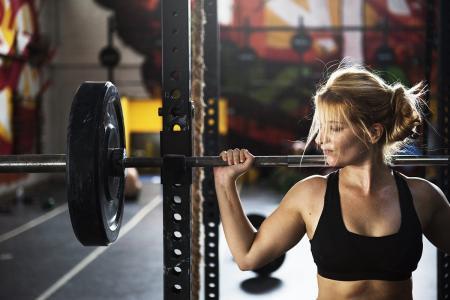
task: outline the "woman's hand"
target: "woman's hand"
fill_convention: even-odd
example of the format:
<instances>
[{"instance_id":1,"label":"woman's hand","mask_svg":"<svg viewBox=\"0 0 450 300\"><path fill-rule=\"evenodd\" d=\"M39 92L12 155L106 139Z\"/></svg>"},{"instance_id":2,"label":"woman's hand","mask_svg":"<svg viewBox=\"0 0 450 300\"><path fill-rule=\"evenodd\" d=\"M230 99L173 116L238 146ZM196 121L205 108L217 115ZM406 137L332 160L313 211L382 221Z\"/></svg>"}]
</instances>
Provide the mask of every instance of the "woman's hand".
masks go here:
<instances>
[{"instance_id":1,"label":"woman's hand","mask_svg":"<svg viewBox=\"0 0 450 300\"><path fill-rule=\"evenodd\" d=\"M254 160L254 156L246 149L237 149L231 149L224 151L222 151L219 155L224 161L228 162L228 166L220 167L214 167L214 174L215 180L220 182L223 181L235 180L246 172L250 169Z\"/></svg>"}]
</instances>

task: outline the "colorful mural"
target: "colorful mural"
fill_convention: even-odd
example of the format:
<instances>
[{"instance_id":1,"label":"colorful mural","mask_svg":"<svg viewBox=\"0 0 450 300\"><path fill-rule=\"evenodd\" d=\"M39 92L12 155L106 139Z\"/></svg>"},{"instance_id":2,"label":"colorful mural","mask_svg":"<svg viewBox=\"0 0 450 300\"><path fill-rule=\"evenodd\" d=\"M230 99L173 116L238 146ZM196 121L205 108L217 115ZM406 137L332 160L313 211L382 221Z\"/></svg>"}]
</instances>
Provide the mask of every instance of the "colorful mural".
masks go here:
<instances>
[{"instance_id":1,"label":"colorful mural","mask_svg":"<svg viewBox=\"0 0 450 300\"><path fill-rule=\"evenodd\" d=\"M259 138L257 132L267 132L274 123L283 134L278 141L279 145L298 139L305 139L309 126L309 122L311 97L319 83L324 80L326 73L336 68L345 56L352 61L361 63L377 71L389 82L400 81L408 85L425 79L426 15L426 0L374 0L368 1L322 0L229 0L222 7L228 8L230 12L221 27L222 53L222 95L230 100L230 142L232 147L244 144L249 137L255 143L273 145L276 141L263 135ZM265 115L251 113L255 110L271 112ZM232 124L241 124L233 130Z\"/></svg>"},{"instance_id":2,"label":"colorful mural","mask_svg":"<svg viewBox=\"0 0 450 300\"><path fill-rule=\"evenodd\" d=\"M38 117L38 107L41 96L48 82L43 83L41 71L43 66L48 60L50 56L49 43L39 32L37 1L31 0L0 0L0 154L10 154L33 153L37 152L38 136L36 129L41 121ZM0 180L5 181L5 173Z\"/></svg>"},{"instance_id":3,"label":"colorful mural","mask_svg":"<svg viewBox=\"0 0 450 300\"><path fill-rule=\"evenodd\" d=\"M424 80L426 13L427 0L370 0L366 1L342 0L222 0L218 2L221 43L221 95L229 100L230 143L243 146L243 142L250 140L268 147L283 144L287 141L305 138L309 126L310 100L318 83L322 81L326 72L335 68L345 56L378 71L389 81L401 81L407 84ZM148 1L135 0L125 1L94 0L115 12L118 33L124 42L146 57L142 70L142 78L150 94L159 96L161 63L160 48L160 4L158 0Z\"/></svg>"},{"instance_id":4,"label":"colorful mural","mask_svg":"<svg viewBox=\"0 0 450 300\"><path fill-rule=\"evenodd\" d=\"M312 62L318 58L324 59L331 58L336 55L340 57L352 54L353 58L361 58L365 61L373 56L378 44L387 38L386 42L392 43L394 47L405 48L398 44L405 41L409 44L420 44L423 40L423 33L422 29L425 25L425 0L383 0L361 1L329 0L281 0L273 1L252 0L248 1L240 0L229 1L223 8L231 10L231 17L222 28L222 39L231 40L240 47L249 46L253 48L260 58L283 61L298 61L299 55L292 46L292 38L299 33L294 29L302 24L306 27L305 32L311 39L311 47L303 53L303 62ZM361 45L356 45L355 41L362 42L361 37L365 37L365 43L369 43L371 47L363 47L367 52L363 53ZM361 53L344 51L346 42L351 44ZM387 37L383 30L369 30L382 24L387 21ZM248 26L251 33L250 37L246 38L245 26ZM406 26L410 27L407 31L400 30ZM347 33L353 34L346 38Z\"/></svg>"}]
</instances>

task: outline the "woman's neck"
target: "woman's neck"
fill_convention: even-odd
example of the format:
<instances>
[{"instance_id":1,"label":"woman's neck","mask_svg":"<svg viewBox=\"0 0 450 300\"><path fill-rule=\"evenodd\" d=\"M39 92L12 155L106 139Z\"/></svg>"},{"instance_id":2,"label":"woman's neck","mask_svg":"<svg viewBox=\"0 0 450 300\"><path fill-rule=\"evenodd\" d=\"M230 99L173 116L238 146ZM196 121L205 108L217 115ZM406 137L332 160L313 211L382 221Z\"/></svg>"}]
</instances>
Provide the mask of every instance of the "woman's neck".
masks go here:
<instances>
[{"instance_id":1,"label":"woman's neck","mask_svg":"<svg viewBox=\"0 0 450 300\"><path fill-rule=\"evenodd\" d=\"M343 167L340 171L340 180L342 177L342 182L348 185L358 189L363 193L369 195L379 191L380 188L386 186L392 178L392 170L383 160L382 156L369 156L368 160L356 165L350 165Z\"/></svg>"}]
</instances>

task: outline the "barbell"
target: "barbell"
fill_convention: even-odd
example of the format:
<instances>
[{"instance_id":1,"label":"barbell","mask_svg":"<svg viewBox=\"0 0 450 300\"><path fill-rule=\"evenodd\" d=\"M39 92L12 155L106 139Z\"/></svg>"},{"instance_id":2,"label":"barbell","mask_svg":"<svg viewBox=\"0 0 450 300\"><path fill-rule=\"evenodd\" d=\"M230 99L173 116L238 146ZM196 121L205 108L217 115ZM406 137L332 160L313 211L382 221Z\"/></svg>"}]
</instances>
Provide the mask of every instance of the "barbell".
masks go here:
<instances>
[{"instance_id":1,"label":"barbell","mask_svg":"<svg viewBox=\"0 0 450 300\"><path fill-rule=\"evenodd\" d=\"M26 154L24 155L0 155L0 173L65 173L67 164L67 156L63 154ZM253 166L260 167L279 167L283 166L292 167L327 167L325 156L321 155L287 155L283 156L255 156ZM450 161L449 156L403 155L395 155L390 165L399 167L412 166L447 166ZM164 163L162 157L127 157L124 155L121 157L110 157L110 165L122 168L139 168L162 167ZM222 160L220 156L202 156L200 157L183 157L186 168L199 167L205 167L226 166L227 162ZM117 151L122 155L123 149L107 149L113 152Z\"/></svg>"},{"instance_id":2,"label":"barbell","mask_svg":"<svg viewBox=\"0 0 450 300\"><path fill-rule=\"evenodd\" d=\"M86 246L108 245L117 239L123 217L125 173L126 168L163 167L166 160L175 157L184 164L182 168L224 166L228 164L218 156L188 157L177 155L167 155L163 157L126 157L123 117L118 90L111 82L83 82L76 92L71 107L67 132L67 154L11 155L0 156L0 173L17 173L21 172L32 173L66 172L68 205L72 226L79 241ZM277 166L300 167L327 167L324 155L288 155L286 156L256 156L254 162L255 167L273 167ZM392 166L428 166L432 165L449 166L449 156L421 156L399 155L393 157Z\"/></svg>"}]
</instances>

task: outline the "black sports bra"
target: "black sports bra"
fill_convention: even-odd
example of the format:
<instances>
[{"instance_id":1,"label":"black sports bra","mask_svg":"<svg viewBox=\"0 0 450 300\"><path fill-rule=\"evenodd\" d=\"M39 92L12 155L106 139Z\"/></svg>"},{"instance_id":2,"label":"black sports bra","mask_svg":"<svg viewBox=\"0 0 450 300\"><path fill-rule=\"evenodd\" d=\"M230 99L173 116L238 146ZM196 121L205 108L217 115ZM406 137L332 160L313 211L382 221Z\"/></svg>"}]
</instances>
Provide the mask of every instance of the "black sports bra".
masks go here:
<instances>
[{"instance_id":1,"label":"black sports bra","mask_svg":"<svg viewBox=\"0 0 450 300\"><path fill-rule=\"evenodd\" d=\"M323 210L313 237L310 241L312 254L320 275L330 279L342 281L367 280L377 280L396 281L408 279L416 268L422 254L422 231L420 222L415 210L411 193L405 180L394 170L394 174L399 195L401 214L401 225L399 231L395 234L379 237L372 237L360 235L347 230L343 221L341 210L338 181L339 177L339 170L330 174L328 178Z\"/></svg>"}]
</instances>

